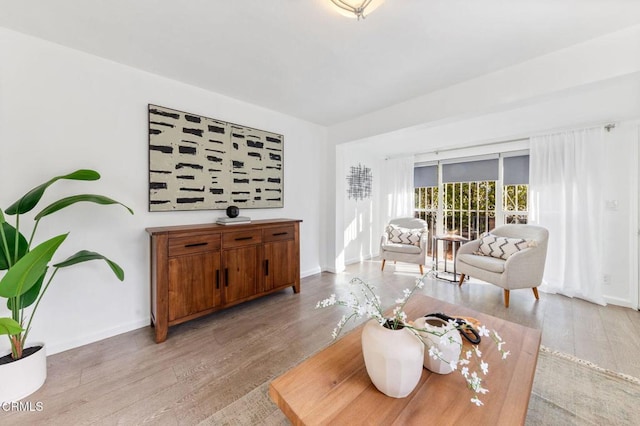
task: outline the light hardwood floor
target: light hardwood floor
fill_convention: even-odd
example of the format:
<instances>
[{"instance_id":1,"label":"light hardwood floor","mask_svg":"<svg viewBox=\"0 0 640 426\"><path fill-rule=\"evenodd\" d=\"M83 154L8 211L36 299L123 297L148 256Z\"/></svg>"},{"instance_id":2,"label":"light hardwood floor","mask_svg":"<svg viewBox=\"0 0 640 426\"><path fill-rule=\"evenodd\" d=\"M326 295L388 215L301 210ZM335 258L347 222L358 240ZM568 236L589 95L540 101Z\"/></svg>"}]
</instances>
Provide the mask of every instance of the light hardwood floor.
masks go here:
<instances>
[{"instance_id":1,"label":"light hardwood floor","mask_svg":"<svg viewBox=\"0 0 640 426\"><path fill-rule=\"evenodd\" d=\"M87 424L197 424L266 381L278 375L303 358L329 344L331 331L344 312L339 308L315 309L316 302L334 293L343 294L349 290L348 282L356 276L376 285L387 307L419 277L417 265L389 264L380 272L380 262L373 260L350 266L341 274L324 273L303 279L300 295L289 289L194 321L170 328L168 340L160 344L154 343L152 330L147 327L48 357L48 378L44 386L26 400L44 403L42 412L0 412L0 424L57 424L64 425ZM422 293L543 331L542 344L593 362L605 368L640 377L640 312L615 306L603 307L576 299L542 293L536 302L530 290L511 291L510 309L502 304L502 290L492 285L475 282L467 283L460 288L454 283L428 279Z\"/></svg>"}]
</instances>

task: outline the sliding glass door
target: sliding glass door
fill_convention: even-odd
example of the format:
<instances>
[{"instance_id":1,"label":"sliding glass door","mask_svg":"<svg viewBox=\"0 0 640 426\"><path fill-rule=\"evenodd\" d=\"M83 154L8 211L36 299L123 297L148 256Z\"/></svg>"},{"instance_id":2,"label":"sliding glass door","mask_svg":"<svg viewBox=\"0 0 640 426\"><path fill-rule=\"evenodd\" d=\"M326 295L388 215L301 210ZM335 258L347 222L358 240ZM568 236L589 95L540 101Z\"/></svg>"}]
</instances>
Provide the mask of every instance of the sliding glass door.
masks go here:
<instances>
[{"instance_id":1,"label":"sliding glass door","mask_svg":"<svg viewBox=\"0 0 640 426\"><path fill-rule=\"evenodd\" d=\"M475 239L499 225L506 223L527 223L528 209L528 155L497 156L487 159L461 159L442 161L436 163L417 165L414 170L415 200L414 215L427 221L430 236L446 233L453 233L469 239ZM430 242L429 251L433 249Z\"/></svg>"}]
</instances>

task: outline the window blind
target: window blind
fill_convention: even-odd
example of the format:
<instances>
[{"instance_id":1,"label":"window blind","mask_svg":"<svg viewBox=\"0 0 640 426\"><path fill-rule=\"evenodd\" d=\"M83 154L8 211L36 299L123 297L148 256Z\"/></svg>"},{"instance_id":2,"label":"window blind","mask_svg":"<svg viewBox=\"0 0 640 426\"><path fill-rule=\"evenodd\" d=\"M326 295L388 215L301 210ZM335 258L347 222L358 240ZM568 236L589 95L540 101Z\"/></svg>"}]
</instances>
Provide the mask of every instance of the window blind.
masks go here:
<instances>
[{"instance_id":1,"label":"window blind","mask_svg":"<svg viewBox=\"0 0 640 426\"><path fill-rule=\"evenodd\" d=\"M529 184L529 155L522 155L520 156L507 157L503 159L503 181L505 185Z\"/></svg>"},{"instance_id":2,"label":"window blind","mask_svg":"<svg viewBox=\"0 0 640 426\"><path fill-rule=\"evenodd\" d=\"M414 187L418 188L421 187L427 187L438 186L438 180L437 165L430 166L424 166L414 167Z\"/></svg>"},{"instance_id":3,"label":"window blind","mask_svg":"<svg viewBox=\"0 0 640 426\"><path fill-rule=\"evenodd\" d=\"M482 181L493 181L498 180L498 159L489 159L487 160L470 161L457 163L443 164L443 183L459 182Z\"/></svg>"}]
</instances>

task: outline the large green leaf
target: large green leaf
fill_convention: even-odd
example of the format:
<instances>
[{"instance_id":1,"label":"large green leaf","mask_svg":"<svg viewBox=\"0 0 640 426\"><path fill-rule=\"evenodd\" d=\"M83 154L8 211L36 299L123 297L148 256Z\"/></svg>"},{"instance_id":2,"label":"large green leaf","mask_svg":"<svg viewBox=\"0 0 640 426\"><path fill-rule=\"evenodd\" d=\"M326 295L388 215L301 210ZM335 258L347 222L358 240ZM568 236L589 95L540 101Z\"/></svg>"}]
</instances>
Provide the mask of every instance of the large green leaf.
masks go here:
<instances>
[{"instance_id":1,"label":"large green leaf","mask_svg":"<svg viewBox=\"0 0 640 426\"><path fill-rule=\"evenodd\" d=\"M16 232L15 228L5 221L1 226L2 226L5 236L7 244L7 249L12 260L14 256ZM22 257L27 251L28 247L28 243L25 237L19 232L18 241L18 259ZM3 239L0 236L0 270L4 270L8 269L9 265L6 258Z\"/></svg>"},{"instance_id":2,"label":"large green leaf","mask_svg":"<svg viewBox=\"0 0 640 426\"><path fill-rule=\"evenodd\" d=\"M0 335L13 335L18 334L24 331L20 326L18 322L10 318L0 318Z\"/></svg>"},{"instance_id":3,"label":"large green leaf","mask_svg":"<svg viewBox=\"0 0 640 426\"><path fill-rule=\"evenodd\" d=\"M110 267L119 280L122 281L124 280L124 272L120 266L114 262L102 255L98 253L86 250L82 250L71 256L65 260L61 262L55 264L54 267L59 267L59 268L71 266L76 264L93 260L104 260Z\"/></svg>"},{"instance_id":4,"label":"large green leaf","mask_svg":"<svg viewBox=\"0 0 640 426\"><path fill-rule=\"evenodd\" d=\"M81 169L69 174L55 177L48 181L34 188L27 193L5 210L5 213L9 215L23 214L33 209L41 199L46 189L58 180L64 179L71 180L78 180L89 181L98 180L100 177L99 173L93 170Z\"/></svg>"},{"instance_id":5,"label":"large green leaf","mask_svg":"<svg viewBox=\"0 0 640 426\"><path fill-rule=\"evenodd\" d=\"M60 245L66 238L68 234L63 234L52 238L40 244L31 251L27 253L15 264L6 273L0 281L0 296L7 298L14 297L25 293L34 285L35 285L45 272L48 263Z\"/></svg>"},{"instance_id":6,"label":"large green leaf","mask_svg":"<svg viewBox=\"0 0 640 426\"><path fill-rule=\"evenodd\" d=\"M70 196L59 200L49 205L36 215L34 219L38 220L57 211L76 203L81 202L91 202L104 205L119 204L126 208L133 215L133 211L125 205L115 200L104 196L93 194L80 194L78 195Z\"/></svg>"},{"instance_id":7,"label":"large green leaf","mask_svg":"<svg viewBox=\"0 0 640 426\"><path fill-rule=\"evenodd\" d=\"M46 268L45 271L35 284L27 291L23 293L19 300L20 300L20 305L17 309L22 309L27 307L33 304L37 299L40 293L41 288L43 283L46 276ZM12 311L13 311L14 298L7 299L7 308Z\"/></svg>"}]
</instances>

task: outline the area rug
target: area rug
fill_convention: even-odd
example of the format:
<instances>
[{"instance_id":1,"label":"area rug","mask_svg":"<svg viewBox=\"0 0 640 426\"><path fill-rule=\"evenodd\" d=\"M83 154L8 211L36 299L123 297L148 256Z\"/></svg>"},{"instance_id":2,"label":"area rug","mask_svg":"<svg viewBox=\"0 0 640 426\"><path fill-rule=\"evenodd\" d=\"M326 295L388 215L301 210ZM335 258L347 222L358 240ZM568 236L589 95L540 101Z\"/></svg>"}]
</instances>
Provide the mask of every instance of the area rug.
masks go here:
<instances>
[{"instance_id":1,"label":"area rug","mask_svg":"<svg viewBox=\"0 0 640 426\"><path fill-rule=\"evenodd\" d=\"M554 351L541 346L527 417L526 425L638 425L640 413L640 379L601 368L592 363L561 352Z\"/></svg>"},{"instance_id":2,"label":"area rug","mask_svg":"<svg viewBox=\"0 0 640 426\"><path fill-rule=\"evenodd\" d=\"M526 425L630 425L637 424L640 411L640 379L601 368L592 363L566 354L541 347L526 421ZM207 419L201 424L230 425L289 425L290 423L268 396L269 380Z\"/></svg>"}]
</instances>

